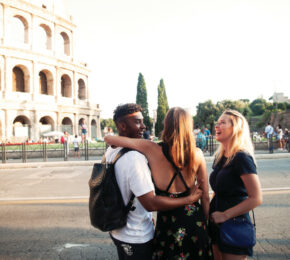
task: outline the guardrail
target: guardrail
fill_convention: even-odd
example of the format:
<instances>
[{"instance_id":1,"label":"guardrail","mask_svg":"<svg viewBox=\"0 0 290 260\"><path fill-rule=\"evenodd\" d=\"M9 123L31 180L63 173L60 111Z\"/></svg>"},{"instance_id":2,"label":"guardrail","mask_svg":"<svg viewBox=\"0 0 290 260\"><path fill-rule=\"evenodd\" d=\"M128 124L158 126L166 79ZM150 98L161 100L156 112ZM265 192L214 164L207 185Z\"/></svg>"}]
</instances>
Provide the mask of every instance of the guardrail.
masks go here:
<instances>
[{"instance_id":1,"label":"guardrail","mask_svg":"<svg viewBox=\"0 0 290 260\"><path fill-rule=\"evenodd\" d=\"M104 154L106 147L105 142L89 143L87 140L80 145L78 154L74 149L73 144L69 144L65 142L62 144L57 144L44 142L40 143L1 143L0 157L2 163L16 162L20 162L24 163L34 161L57 161L62 160L66 161L71 160L89 160L98 159Z\"/></svg>"},{"instance_id":2,"label":"guardrail","mask_svg":"<svg viewBox=\"0 0 290 260\"><path fill-rule=\"evenodd\" d=\"M62 161L75 160L94 160L100 159L103 155L107 147L105 142L101 141L94 143L90 143L87 141L80 145L79 152L79 158L74 149L73 144L69 144L65 142L63 144L45 143L47 142L37 143L15 143L17 144L3 143L1 145L0 156L2 163L17 162L21 162L23 163L35 161L57 161L64 160ZM258 151L262 151L266 153L273 153L277 151L278 145L273 138L270 138L268 143L267 141L254 142L255 150ZM216 150L219 144L216 140L214 136L210 136L206 146L201 149L207 151L206 155L212 156ZM289 140L286 145L287 151L284 150L283 152L290 152Z\"/></svg>"}]
</instances>

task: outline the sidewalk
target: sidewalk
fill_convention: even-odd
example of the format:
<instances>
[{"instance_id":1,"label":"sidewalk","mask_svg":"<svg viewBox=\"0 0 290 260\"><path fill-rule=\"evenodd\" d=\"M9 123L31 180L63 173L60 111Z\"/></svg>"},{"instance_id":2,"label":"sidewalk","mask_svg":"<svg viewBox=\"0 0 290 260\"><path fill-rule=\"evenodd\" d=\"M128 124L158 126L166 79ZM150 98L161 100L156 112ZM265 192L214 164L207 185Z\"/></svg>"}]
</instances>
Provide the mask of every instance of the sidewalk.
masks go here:
<instances>
[{"instance_id":1,"label":"sidewalk","mask_svg":"<svg viewBox=\"0 0 290 260\"><path fill-rule=\"evenodd\" d=\"M14 163L4 163L6 164L1 163L0 166L0 170L3 169L7 169L28 168L35 168L54 167L58 167L79 166L93 166L93 164L102 161L100 160L78 161L73 160L69 161L61 161L39 162L32 162L24 163L20 162ZM267 150L266 152L265 150L263 151L256 151L255 154L255 158L258 159L275 159L286 158L290 158L290 154L289 152L281 151L275 151L275 153L269 154ZM209 153L205 153L205 160L208 162L213 162L214 158L213 156L209 156Z\"/></svg>"}]
</instances>

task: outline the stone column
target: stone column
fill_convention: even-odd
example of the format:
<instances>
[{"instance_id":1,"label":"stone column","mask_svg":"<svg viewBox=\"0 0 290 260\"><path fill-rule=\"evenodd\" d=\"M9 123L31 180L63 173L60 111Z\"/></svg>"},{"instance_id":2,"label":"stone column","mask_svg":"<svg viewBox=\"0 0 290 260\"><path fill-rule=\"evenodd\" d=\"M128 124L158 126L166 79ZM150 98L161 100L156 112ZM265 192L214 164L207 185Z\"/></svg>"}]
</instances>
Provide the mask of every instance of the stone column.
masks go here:
<instances>
[{"instance_id":1,"label":"stone column","mask_svg":"<svg viewBox=\"0 0 290 260\"><path fill-rule=\"evenodd\" d=\"M72 92L73 104L76 105L78 101L78 89L76 76L76 72L74 69L73 73L72 86Z\"/></svg>"},{"instance_id":2,"label":"stone column","mask_svg":"<svg viewBox=\"0 0 290 260\"><path fill-rule=\"evenodd\" d=\"M9 116L8 110L6 109L4 109L5 127L6 125L5 132L5 136L8 141L13 135L13 122ZM10 122L12 123L9 123Z\"/></svg>"},{"instance_id":3,"label":"stone column","mask_svg":"<svg viewBox=\"0 0 290 260\"><path fill-rule=\"evenodd\" d=\"M0 37L1 41L2 44L3 42L3 46L7 41L6 36L6 29L7 31L6 27L8 26L8 21L6 20L8 20L7 16L6 12L7 14L6 10L7 6L4 4L1 5L3 6L2 15L1 22L3 26L2 29L3 30L2 33L2 37Z\"/></svg>"},{"instance_id":4,"label":"stone column","mask_svg":"<svg viewBox=\"0 0 290 260\"><path fill-rule=\"evenodd\" d=\"M40 137L39 134L39 120L37 110L35 110L33 111L34 115L33 116L32 127L31 139L35 141L38 141Z\"/></svg>"},{"instance_id":5,"label":"stone column","mask_svg":"<svg viewBox=\"0 0 290 260\"><path fill-rule=\"evenodd\" d=\"M100 119L100 114L101 113L97 112L97 120L96 124L97 130L97 138L100 139L102 138L101 130Z\"/></svg>"},{"instance_id":6,"label":"stone column","mask_svg":"<svg viewBox=\"0 0 290 260\"><path fill-rule=\"evenodd\" d=\"M60 84L61 84L59 76L60 74L59 69L60 68L56 66L55 69L55 81L54 85L55 87L54 91L55 103L58 103L60 100L60 88L61 88Z\"/></svg>"},{"instance_id":7,"label":"stone column","mask_svg":"<svg viewBox=\"0 0 290 260\"><path fill-rule=\"evenodd\" d=\"M92 137L91 126L92 117L89 113L87 121L88 129L88 136L91 140Z\"/></svg>"},{"instance_id":8,"label":"stone column","mask_svg":"<svg viewBox=\"0 0 290 260\"><path fill-rule=\"evenodd\" d=\"M39 89L39 76L37 72L37 67L34 60L32 60L32 81L31 79L32 84L31 89L32 99L34 102L38 101L39 95L40 94Z\"/></svg>"},{"instance_id":9,"label":"stone column","mask_svg":"<svg viewBox=\"0 0 290 260\"><path fill-rule=\"evenodd\" d=\"M73 126L73 135L79 135L78 130L78 114L76 113L73 114L74 119Z\"/></svg>"}]
</instances>

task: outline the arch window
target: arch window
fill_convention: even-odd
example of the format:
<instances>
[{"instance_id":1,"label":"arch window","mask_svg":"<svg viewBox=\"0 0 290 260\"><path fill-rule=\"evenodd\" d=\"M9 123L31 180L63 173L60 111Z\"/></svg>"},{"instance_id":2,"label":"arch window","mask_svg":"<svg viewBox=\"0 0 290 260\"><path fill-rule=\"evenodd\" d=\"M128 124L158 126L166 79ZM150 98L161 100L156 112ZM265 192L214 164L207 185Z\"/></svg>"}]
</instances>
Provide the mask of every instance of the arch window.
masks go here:
<instances>
[{"instance_id":1,"label":"arch window","mask_svg":"<svg viewBox=\"0 0 290 260\"><path fill-rule=\"evenodd\" d=\"M39 130L40 128L40 133L42 134L46 132L52 131L54 128L54 122L52 118L48 116L44 116L46 117L42 117L39 121L40 125Z\"/></svg>"},{"instance_id":2,"label":"arch window","mask_svg":"<svg viewBox=\"0 0 290 260\"><path fill-rule=\"evenodd\" d=\"M39 72L39 79L40 89L40 93L43 94L47 95L48 94L47 83L47 78L44 72L40 71L42 72Z\"/></svg>"},{"instance_id":3,"label":"arch window","mask_svg":"<svg viewBox=\"0 0 290 260\"><path fill-rule=\"evenodd\" d=\"M53 95L54 91L53 90L53 76L51 72L47 70L43 70L39 72L39 93L45 95Z\"/></svg>"},{"instance_id":4,"label":"arch window","mask_svg":"<svg viewBox=\"0 0 290 260\"><path fill-rule=\"evenodd\" d=\"M30 137L30 133L31 125L30 120L25 116L17 116L13 122L13 135L16 137L25 138Z\"/></svg>"},{"instance_id":5,"label":"arch window","mask_svg":"<svg viewBox=\"0 0 290 260\"><path fill-rule=\"evenodd\" d=\"M17 66L13 68L13 73L12 86L12 90L15 92L26 92L25 89L25 85L24 74L23 70L19 67L17 67Z\"/></svg>"},{"instance_id":6,"label":"arch window","mask_svg":"<svg viewBox=\"0 0 290 260\"><path fill-rule=\"evenodd\" d=\"M28 23L25 18L19 15L15 15L12 19L10 23L10 30L8 30L12 33L9 36L12 41L18 43L25 43L27 44L29 40L28 33Z\"/></svg>"},{"instance_id":7,"label":"arch window","mask_svg":"<svg viewBox=\"0 0 290 260\"><path fill-rule=\"evenodd\" d=\"M73 132L73 128L71 119L67 117L65 117L62 121L62 131L65 132L65 131L69 133L70 134L74 133Z\"/></svg>"},{"instance_id":8,"label":"arch window","mask_svg":"<svg viewBox=\"0 0 290 260\"><path fill-rule=\"evenodd\" d=\"M70 40L68 36L65 32L61 32L60 34L62 42L61 40L61 42L63 46L63 53L68 56L70 55Z\"/></svg>"},{"instance_id":9,"label":"arch window","mask_svg":"<svg viewBox=\"0 0 290 260\"><path fill-rule=\"evenodd\" d=\"M65 74L61 78L61 95L64 97L72 97L72 87L71 80L69 76Z\"/></svg>"},{"instance_id":10,"label":"arch window","mask_svg":"<svg viewBox=\"0 0 290 260\"><path fill-rule=\"evenodd\" d=\"M51 30L48 26L44 24L40 24L39 27L38 32L38 36L39 36L37 40L38 41L38 45L40 49L44 49L51 50L52 48L52 35Z\"/></svg>"},{"instance_id":11,"label":"arch window","mask_svg":"<svg viewBox=\"0 0 290 260\"><path fill-rule=\"evenodd\" d=\"M86 99L86 90L85 81L84 83L83 79L79 79L78 82L78 98L82 100Z\"/></svg>"}]
</instances>

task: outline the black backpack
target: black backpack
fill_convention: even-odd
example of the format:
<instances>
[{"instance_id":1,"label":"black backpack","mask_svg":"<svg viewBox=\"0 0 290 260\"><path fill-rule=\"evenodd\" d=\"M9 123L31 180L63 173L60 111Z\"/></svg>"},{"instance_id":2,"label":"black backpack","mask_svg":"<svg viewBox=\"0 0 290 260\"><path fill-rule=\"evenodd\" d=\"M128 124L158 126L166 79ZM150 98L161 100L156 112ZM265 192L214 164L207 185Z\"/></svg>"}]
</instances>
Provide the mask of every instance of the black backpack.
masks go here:
<instances>
[{"instance_id":1,"label":"black backpack","mask_svg":"<svg viewBox=\"0 0 290 260\"><path fill-rule=\"evenodd\" d=\"M127 216L129 211L136 209L132 206L135 195L132 193L130 200L127 205L125 205L122 196L116 179L114 167L116 162L122 155L131 150L127 148L123 148L116 156L114 160L110 163L106 163L105 155L103 158L101 163L96 163L94 165L91 177L89 181L90 194L89 201L89 208L91 224L102 231L109 231L117 229L125 226L127 222Z\"/></svg>"}]
</instances>

